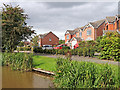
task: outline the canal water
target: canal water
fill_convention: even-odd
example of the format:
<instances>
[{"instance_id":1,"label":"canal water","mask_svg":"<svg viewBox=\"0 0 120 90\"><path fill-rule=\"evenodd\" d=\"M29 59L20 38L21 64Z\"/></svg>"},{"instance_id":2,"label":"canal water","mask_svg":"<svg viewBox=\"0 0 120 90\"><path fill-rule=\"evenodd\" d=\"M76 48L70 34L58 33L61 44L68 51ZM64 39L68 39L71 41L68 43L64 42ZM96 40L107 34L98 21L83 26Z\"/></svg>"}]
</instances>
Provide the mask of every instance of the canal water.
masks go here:
<instances>
[{"instance_id":1,"label":"canal water","mask_svg":"<svg viewBox=\"0 0 120 90\"><path fill-rule=\"evenodd\" d=\"M2 67L2 88L51 88L49 87L53 88L54 86L50 77L39 74L41 73L31 72L23 72L23 73L18 71L14 71L9 68L11 67L4 66L6 67Z\"/></svg>"}]
</instances>

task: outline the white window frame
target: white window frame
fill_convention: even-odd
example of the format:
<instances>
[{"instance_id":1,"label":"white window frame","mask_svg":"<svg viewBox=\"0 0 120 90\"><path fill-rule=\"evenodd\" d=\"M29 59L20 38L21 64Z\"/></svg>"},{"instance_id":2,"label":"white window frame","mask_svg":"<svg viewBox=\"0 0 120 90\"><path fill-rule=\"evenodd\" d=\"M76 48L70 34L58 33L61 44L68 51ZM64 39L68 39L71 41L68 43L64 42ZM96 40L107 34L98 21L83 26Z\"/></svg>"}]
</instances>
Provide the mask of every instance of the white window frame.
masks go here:
<instances>
[{"instance_id":1,"label":"white window frame","mask_svg":"<svg viewBox=\"0 0 120 90\"><path fill-rule=\"evenodd\" d=\"M91 29L87 29L87 35L91 35L92 31Z\"/></svg>"}]
</instances>

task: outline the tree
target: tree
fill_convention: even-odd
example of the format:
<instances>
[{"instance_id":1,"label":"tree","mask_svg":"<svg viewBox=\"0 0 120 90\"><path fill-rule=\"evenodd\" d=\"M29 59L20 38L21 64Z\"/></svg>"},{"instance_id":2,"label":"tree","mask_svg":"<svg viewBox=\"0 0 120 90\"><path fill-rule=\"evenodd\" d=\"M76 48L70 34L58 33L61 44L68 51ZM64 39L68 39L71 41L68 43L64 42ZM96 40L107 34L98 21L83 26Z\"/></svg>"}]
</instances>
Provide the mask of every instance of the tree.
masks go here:
<instances>
[{"instance_id":1,"label":"tree","mask_svg":"<svg viewBox=\"0 0 120 90\"><path fill-rule=\"evenodd\" d=\"M59 40L59 44L65 44L65 40Z\"/></svg>"},{"instance_id":2,"label":"tree","mask_svg":"<svg viewBox=\"0 0 120 90\"><path fill-rule=\"evenodd\" d=\"M24 42L22 41L17 45L21 47L24 46Z\"/></svg>"},{"instance_id":3,"label":"tree","mask_svg":"<svg viewBox=\"0 0 120 90\"><path fill-rule=\"evenodd\" d=\"M33 46L38 46L38 42L39 38L38 36L34 36L34 38L32 38Z\"/></svg>"},{"instance_id":4,"label":"tree","mask_svg":"<svg viewBox=\"0 0 120 90\"><path fill-rule=\"evenodd\" d=\"M34 34L34 30L30 30L33 28L30 26L28 26L26 22L25 22L27 18L28 20L28 15L24 13L24 10L20 7L18 6L20 5L13 7L12 5L8 5L2 4L5 6L1 9L3 10L2 15L2 49L8 49L6 50L12 52L16 47L22 40L30 39L32 34Z\"/></svg>"}]
</instances>

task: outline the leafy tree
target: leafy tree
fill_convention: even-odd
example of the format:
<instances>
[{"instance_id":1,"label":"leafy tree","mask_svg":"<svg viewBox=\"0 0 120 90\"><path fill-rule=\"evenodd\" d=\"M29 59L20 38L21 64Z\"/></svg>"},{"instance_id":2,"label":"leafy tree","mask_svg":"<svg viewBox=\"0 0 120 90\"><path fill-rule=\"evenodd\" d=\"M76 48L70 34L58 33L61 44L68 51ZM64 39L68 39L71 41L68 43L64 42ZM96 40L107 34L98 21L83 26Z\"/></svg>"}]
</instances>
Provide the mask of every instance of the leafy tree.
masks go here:
<instances>
[{"instance_id":1,"label":"leafy tree","mask_svg":"<svg viewBox=\"0 0 120 90\"><path fill-rule=\"evenodd\" d=\"M34 30L30 30L33 28L30 26L28 26L26 22L25 22L27 18L28 20L28 15L24 13L24 10L20 7L18 6L20 5L13 7L12 5L8 5L2 4L5 6L2 9L2 48L4 49L8 49L6 50L12 52L16 47L22 40L30 39L32 34L34 33Z\"/></svg>"},{"instance_id":2,"label":"leafy tree","mask_svg":"<svg viewBox=\"0 0 120 90\"><path fill-rule=\"evenodd\" d=\"M65 40L59 40L59 44L65 44Z\"/></svg>"},{"instance_id":3,"label":"leafy tree","mask_svg":"<svg viewBox=\"0 0 120 90\"><path fill-rule=\"evenodd\" d=\"M22 41L17 45L20 46L24 46L24 42Z\"/></svg>"},{"instance_id":4,"label":"leafy tree","mask_svg":"<svg viewBox=\"0 0 120 90\"><path fill-rule=\"evenodd\" d=\"M39 38L38 36L34 36L34 38L32 38L33 46L38 46L38 42Z\"/></svg>"}]
</instances>

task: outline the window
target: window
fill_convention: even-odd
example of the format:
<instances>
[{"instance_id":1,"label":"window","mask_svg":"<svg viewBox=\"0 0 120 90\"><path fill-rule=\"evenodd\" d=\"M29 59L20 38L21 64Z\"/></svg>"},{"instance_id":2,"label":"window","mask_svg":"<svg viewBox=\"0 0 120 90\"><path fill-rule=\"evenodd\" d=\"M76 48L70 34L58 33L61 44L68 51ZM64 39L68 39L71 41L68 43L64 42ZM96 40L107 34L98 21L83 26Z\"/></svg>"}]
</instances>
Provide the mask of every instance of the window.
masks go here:
<instances>
[{"instance_id":1,"label":"window","mask_svg":"<svg viewBox=\"0 0 120 90\"><path fill-rule=\"evenodd\" d=\"M77 38L77 34L76 32L76 36Z\"/></svg>"},{"instance_id":2,"label":"window","mask_svg":"<svg viewBox=\"0 0 120 90\"><path fill-rule=\"evenodd\" d=\"M87 31L87 35L91 35L91 29L88 29Z\"/></svg>"},{"instance_id":3,"label":"window","mask_svg":"<svg viewBox=\"0 0 120 90\"><path fill-rule=\"evenodd\" d=\"M49 38L49 41L51 41L51 38Z\"/></svg>"},{"instance_id":4,"label":"window","mask_svg":"<svg viewBox=\"0 0 120 90\"><path fill-rule=\"evenodd\" d=\"M80 35L81 38L82 36L82 32L81 31L79 35Z\"/></svg>"},{"instance_id":5,"label":"window","mask_svg":"<svg viewBox=\"0 0 120 90\"><path fill-rule=\"evenodd\" d=\"M67 35L67 39L69 39L69 35Z\"/></svg>"}]
</instances>

